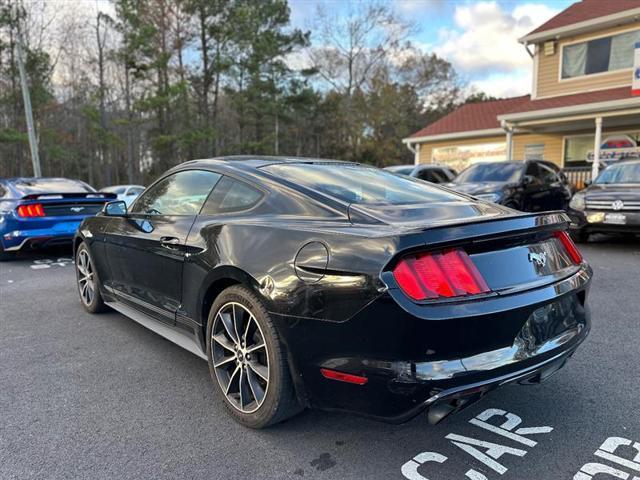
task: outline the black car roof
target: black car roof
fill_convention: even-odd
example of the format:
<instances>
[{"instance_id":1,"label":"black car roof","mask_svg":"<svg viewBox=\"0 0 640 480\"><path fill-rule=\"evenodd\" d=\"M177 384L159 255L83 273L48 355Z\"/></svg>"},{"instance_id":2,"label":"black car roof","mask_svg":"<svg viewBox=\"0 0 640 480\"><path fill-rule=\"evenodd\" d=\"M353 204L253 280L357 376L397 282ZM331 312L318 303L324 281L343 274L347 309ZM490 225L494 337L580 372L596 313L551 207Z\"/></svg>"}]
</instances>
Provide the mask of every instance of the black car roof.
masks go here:
<instances>
[{"instance_id":1,"label":"black car roof","mask_svg":"<svg viewBox=\"0 0 640 480\"><path fill-rule=\"evenodd\" d=\"M204 159L191 160L181 164L180 167L197 165L200 166L210 166L224 164L241 167L260 168L269 165L291 163L306 163L310 164L317 163L349 163L353 164L353 162L342 161L338 160L305 157L275 156L243 155L237 155L235 156L227 156Z\"/></svg>"},{"instance_id":2,"label":"black car roof","mask_svg":"<svg viewBox=\"0 0 640 480\"><path fill-rule=\"evenodd\" d=\"M80 180L71 179L60 177L13 177L4 179L4 183L11 189L20 194L42 193L51 192L60 193L58 187L62 185L66 185L65 192L72 185L87 191L92 192L92 188Z\"/></svg>"}]
</instances>

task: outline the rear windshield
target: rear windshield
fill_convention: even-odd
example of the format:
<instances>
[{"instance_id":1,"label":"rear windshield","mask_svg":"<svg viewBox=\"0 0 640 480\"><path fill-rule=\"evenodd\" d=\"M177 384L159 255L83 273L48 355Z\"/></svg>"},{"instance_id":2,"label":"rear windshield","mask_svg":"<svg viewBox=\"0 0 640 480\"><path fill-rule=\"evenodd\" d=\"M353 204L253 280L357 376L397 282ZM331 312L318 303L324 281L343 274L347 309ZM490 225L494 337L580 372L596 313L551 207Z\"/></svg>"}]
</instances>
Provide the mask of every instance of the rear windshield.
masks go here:
<instances>
[{"instance_id":1,"label":"rear windshield","mask_svg":"<svg viewBox=\"0 0 640 480\"><path fill-rule=\"evenodd\" d=\"M88 185L82 182L63 178L31 178L27 179L20 179L12 181L13 186L23 195L42 193L80 193L95 192L95 190Z\"/></svg>"},{"instance_id":2,"label":"rear windshield","mask_svg":"<svg viewBox=\"0 0 640 480\"><path fill-rule=\"evenodd\" d=\"M502 162L498 163L480 163L470 166L459 174L454 181L457 183L482 182L516 182L520 180L521 173L523 169L523 164L519 163L513 163Z\"/></svg>"},{"instance_id":3,"label":"rear windshield","mask_svg":"<svg viewBox=\"0 0 640 480\"><path fill-rule=\"evenodd\" d=\"M598 176L595 182L597 184L608 184L631 183L635 184L640 182L640 163L630 163L626 164L614 165L607 168Z\"/></svg>"},{"instance_id":4,"label":"rear windshield","mask_svg":"<svg viewBox=\"0 0 640 480\"><path fill-rule=\"evenodd\" d=\"M453 201L462 199L458 195L409 177L401 177L387 171L375 168L352 164L327 164L276 164L263 167L268 172L278 177L296 184L309 188L350 203L365 204L408 204Z\"/></svg>"}]
</instances>

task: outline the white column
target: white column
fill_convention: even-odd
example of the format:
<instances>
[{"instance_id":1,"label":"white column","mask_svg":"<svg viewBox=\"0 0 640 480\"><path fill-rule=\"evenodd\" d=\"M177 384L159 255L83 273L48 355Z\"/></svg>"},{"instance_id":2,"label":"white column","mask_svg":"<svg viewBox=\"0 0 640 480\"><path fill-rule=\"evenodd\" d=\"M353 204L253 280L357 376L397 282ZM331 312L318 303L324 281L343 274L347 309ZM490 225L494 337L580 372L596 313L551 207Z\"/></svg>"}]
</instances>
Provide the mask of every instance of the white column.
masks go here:
<instances>
[{"instance_id":1,"label":"white column","mask_svg":"<svg viewBox=\"0 0 640 480\"><path fill-rule=\"evenodd\" d=\"M511 162L512 158L513 136L513 129L509 127L507 127L506 132L506 160Z\"/></svg>"},{"instance_id":2,"label":"white column","mask_svg":"<svg viewBox=\"0 0 640 480\"><path fill-rule=\"evenodd\" d=\"M601 143L602 117L596 117L595 120L596 129L595 133L594 150L594 155L592 167L592 181L594 181L598 174L599 170L600 151Z\"/></svg>"},{"instance_id":3,"label":"white column","mask_svg":"<svg viewBox=\"0 0 640 480\"><path fill-rule=\"evenodd\" d=\"M415 151L414 164L417 165L420 163L420 143L416 143L415 146Z\"/></svg>"}]
</instances>

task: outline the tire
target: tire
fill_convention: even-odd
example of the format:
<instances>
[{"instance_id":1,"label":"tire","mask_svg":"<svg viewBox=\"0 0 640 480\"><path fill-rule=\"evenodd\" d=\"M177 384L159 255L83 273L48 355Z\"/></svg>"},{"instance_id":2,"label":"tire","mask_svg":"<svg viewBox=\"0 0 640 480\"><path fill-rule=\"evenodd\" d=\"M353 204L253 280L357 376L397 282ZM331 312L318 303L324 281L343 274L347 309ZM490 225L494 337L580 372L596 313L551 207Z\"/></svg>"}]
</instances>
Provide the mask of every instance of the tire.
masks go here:
<instances>
[{"instance_id":1,"label":"tire","mask_svg":"<svg viewBox=\"0 0 640 480\"><path fill-rule=\"evenodd\" d=\"M580 229L578 230L572 230L570 231L570 235L575 242L578 243L587 243L589 239L589 233L587 233L584 229Z\"/></svg>"},{"instance_id":2,"label":"tire","mask_svg":"<svg viewBox=\"0 0 640 480\"><path fill-rule=\"evenodd\" d=\"M99 313L109 310L102 298L100 291L100 283L91 254L86 244L82 242L77 249L75 259L75 267L79 298L81 305L90 313Z\"/></svg>"},{"instance_id":3,"label":"tire","mask_svg":"<svg viewBox=\"0 0 640 480\"><path fill-rule=\"evenodd\" d=\"M292 417L302 410L297 400L290 375L285 351L274 323L260 299L245 286L235 285L226 289L217 297L210 310L207 326L207 354L210 374L217 393L232 417L242 425L256 429L264 428Z\"/></svg>"}]
</instances>

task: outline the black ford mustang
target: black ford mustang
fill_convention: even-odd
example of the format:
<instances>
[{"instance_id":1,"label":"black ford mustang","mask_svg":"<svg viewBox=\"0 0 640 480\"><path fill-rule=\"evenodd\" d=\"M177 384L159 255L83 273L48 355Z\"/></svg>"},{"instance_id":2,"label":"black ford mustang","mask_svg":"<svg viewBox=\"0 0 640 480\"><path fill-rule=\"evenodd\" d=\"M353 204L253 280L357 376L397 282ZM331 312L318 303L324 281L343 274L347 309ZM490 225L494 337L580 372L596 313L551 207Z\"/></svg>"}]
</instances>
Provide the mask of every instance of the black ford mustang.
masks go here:
<instances>
[{"instance_id":1,"label":"black ford mustang","mask_svg":"<svg viewBox=\"0 0 640 480\"><path fill-rule=\"evenodd\" d=\"M208 361L213 383L229 411L239 422L257 429L282 420L307 407L350 411L397 423L426 411L432 424L473 402L495 387L513 382L537 383L560 369L589 332L589 316L585 301L592 272L566 234L569 220L563 213L525 214L436 186L357 164L322 160L255 157L189 161L167 172L138 198L128 212L123 202L110 202L102 214L82 222L75 241L78 288L83 306L92 313L110 306Z\"/></svg>"}]
</instances>

